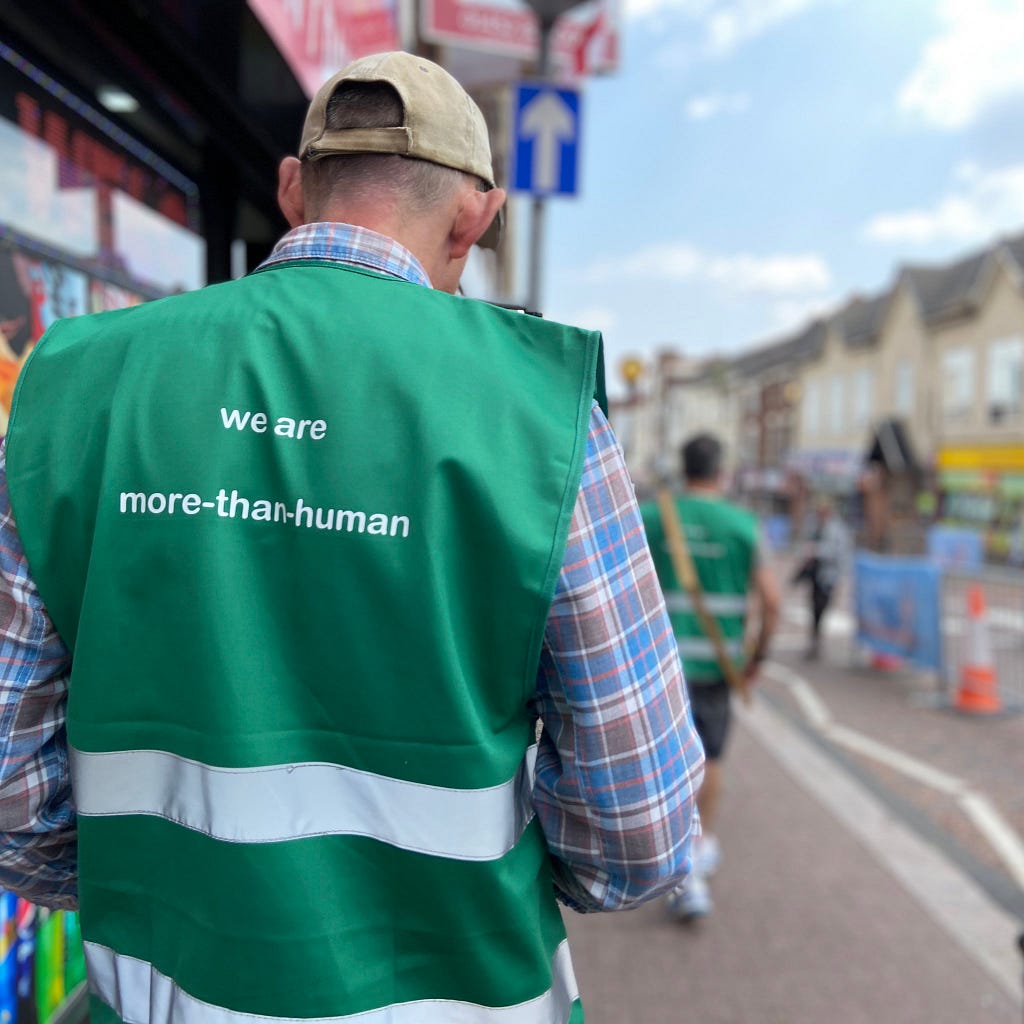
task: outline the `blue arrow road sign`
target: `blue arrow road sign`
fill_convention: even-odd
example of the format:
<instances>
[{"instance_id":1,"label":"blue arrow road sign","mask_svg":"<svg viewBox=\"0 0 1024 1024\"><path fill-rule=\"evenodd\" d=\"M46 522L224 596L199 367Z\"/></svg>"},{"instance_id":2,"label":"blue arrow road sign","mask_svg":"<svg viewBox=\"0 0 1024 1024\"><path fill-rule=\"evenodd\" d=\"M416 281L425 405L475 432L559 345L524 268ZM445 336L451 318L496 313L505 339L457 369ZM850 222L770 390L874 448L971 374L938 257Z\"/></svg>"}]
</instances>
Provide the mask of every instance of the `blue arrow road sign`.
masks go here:
<instances>
[{"instance_id":1,"label":"blue arrow road sign","mask_svg":"<svg viewBox=\"0 0 1024 1024\"><path fill-rule=\"evenodd\" d=\"M514 93L514 104L511 187L515 191L531 193L536 196L576 194L580 125L580 95L578 91L539 83L520 83Z\"/></svg>"}]
</instances>

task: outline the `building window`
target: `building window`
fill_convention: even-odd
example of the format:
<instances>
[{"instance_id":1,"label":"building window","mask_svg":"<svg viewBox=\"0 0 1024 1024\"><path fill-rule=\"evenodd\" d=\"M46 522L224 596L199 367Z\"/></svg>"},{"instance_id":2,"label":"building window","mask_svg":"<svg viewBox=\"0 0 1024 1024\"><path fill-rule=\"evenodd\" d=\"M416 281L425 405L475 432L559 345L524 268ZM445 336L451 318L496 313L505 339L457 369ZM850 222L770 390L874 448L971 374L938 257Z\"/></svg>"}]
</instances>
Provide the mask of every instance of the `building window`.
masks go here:
<instances>
[{"instance_id":1,"label":"building window","mask_svg":"<svg viewBox=\"0 0 1024 1024\"><path fill-rule=\"evenodd\" d=\"M853 407L852 411L854 427L863 427L869 422L872 410L873 373L868 369L864 368L857 371L853 379Z\"/></svg>"},{"instance_id":2,"label":"building window","mask_svg":"<svg viewBox=\"0 0 1024 1024\"><path fill-rule=\"evenodd\" d=\"M740 465L745 466L757 465L759 461L759 454L760 441L758 433L751 430L742 431L738 442L738 460Z\"/></svg>"},{"instance_id":3,"label":"building window","mask_svg":"<svg viewBox=\"0 0 1024 1024\"><path fill-rule=\"evenodd\" d=\"M1024 340L1018 337L998 341L992 344L989 355L987 401L989 421L993 423L1000 423L1018 418L1021 413L1024 388Z\"/></svg>"},{"instance_id":4,"label":"building window","mask_svg":"<svg viewBox=\"0 0 1024 1024\"><path fill-rule=\"evenodd\" d=\"M830 384L830 426L832 434L841 434L844 428L843 377L838 375L832 378Z\"/></svg>"},{"instance_id":5,"label":"building window","mask_svg":"<svg viewBox=\"0 0 1024 1024\"><path fill-rule=\"evenodd\" d=\"M942 360L942 397L944 418L948 421L965 419L970 415L974 394L974 369L975 359L974 352L968 349L956 349L944 353Z\"/></svg>"},{"instance_id":6,"label":"building window","mask_svg":"<svg viewBox=\"0 0 1024 1024\"><path fill-rule=\"evenodd\" d=\"M914 370L913 363L909 361L903 361L896 367L894 385L894 410L897 415L908 417L912 415L914 410Z\"/></svg>"},{"instance_id":7,"label":"building window","mask_svg":"<svg viewBox=\"0 0 1024 1024\"><path fill-rule=\"evenodd\" d=\"M821 406L819 381L813 380L807 383L804 393L804 419L805 431L809 434L815 434L821 430Z\"/></svg>"}]
</instances>

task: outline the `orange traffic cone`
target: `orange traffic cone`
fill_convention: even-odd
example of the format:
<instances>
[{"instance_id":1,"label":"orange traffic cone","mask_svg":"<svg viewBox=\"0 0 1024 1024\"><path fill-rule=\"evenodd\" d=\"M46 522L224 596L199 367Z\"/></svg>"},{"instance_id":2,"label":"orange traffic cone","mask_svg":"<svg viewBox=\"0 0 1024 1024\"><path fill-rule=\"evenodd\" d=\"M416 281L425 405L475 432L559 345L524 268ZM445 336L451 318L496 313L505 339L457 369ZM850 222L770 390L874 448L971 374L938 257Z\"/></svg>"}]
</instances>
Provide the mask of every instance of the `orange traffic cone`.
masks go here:
<instances>
[{"instance_id":1,"label":"orange traffic cone","mask_svg":"<svg viewBox=\"0 0 1024 1024\"><path fill-rule=\"evenodd\" d=\"M961 670L960 685L955 697L954 705L958 710L974 714L987 714L1001 711L1003 706L999 697L991 643L988 630L984 592L980 585L975 584L969 589L967 598L968 612L966 655Z\"/></svg>"}]
</instances>

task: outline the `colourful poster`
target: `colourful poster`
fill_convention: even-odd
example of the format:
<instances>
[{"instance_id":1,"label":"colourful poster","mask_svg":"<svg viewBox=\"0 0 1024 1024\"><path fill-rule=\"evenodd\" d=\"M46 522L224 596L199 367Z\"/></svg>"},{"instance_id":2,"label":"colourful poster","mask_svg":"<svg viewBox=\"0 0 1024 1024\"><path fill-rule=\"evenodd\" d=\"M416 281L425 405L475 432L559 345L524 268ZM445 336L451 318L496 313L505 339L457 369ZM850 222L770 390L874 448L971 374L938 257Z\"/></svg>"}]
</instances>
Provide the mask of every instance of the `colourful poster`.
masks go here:
<instances>
[{"instance_id":1,"label":"colourful poster","mask_svg":"<svg viewBox=\"0 0 1024 1024\"><path fill-rule=\"evenodd\" d=\"M0 1024L14 1024L17 1010L17 898L13 893L1 892L0 897Z\"/></svg>"},{"instance_id":2,"label":"colourful poster","mask_svg":"<svg viewBox=\"0 0 1024 1024\"><path fill-rule=\"evenodd\" d=\"M77 913L39 908L13 894L0 890L0 1024L50 1024L68 1008L70 998L81 993L86 976L84 953Z\"/></svg>"},{"instance_id":3,"label":"colourful poster","mask_svg":"<svg viewBox=\"0 0 1024 1024\"><path fill-rule=\"evenodd\" d=\"M32 286L26 258L16 250L8 248L0 248L0 354L5 361L15 361L23 357L39 335L33 336L33 329L38 325L33 323L33 305Z\"/></svg>"},{"instance_id":4,"label":"colourful poster","mask_svg":"<svg viewBox=\"0 0 1024 1024\"><path fill-rule=\"evenodd\" d=\"M79 916L77 912L64 912L65 932L65 971L64 986L67 994L71 995L79 984L86 980L86 966L80 926Z\"/></svg>"},{"instance_id":5,"label":"colourful poster","mask_svg":"<svg viewBox=\"0 0 1024 1024\"><path fill-rule=\"evenodd\" d=\"M260 20L309 97L336 71L357 57L401 48L397 0L351 0L342 4L331 0L249 0L249 6Z\"/></svg>"},{"instance_id":6,"label":"colourful poster","mask_svg":"<svg viewBox=\"0 0 1024 1024\"><path fill-rule=\"evenodd\" d=\"M37 914L36 905L19 898L17 911L17 1005L16 1024L37 1024L34 994L35 929Z\"/></svg>"},{"instance_id":7,"label":"colourful poster","mask_svg":"<svg viewBox=\"0 0 1024 1024\"><path fill-rule=\"evenodd\" d=\"M38 1024L48 1024L65 998L65 941L63 912L40 909L36 937L35 972L36 1005Z\"/></svg>"},{"instance_id":8,"label":"colourful poster","mask_svg":"<svg viewBox=\"0 0 1024 1024\"><path fill-rule=\"evenodd\" d=\"M52 323L61 318L137 305L146 300L139 293L87 275L60 262L36 258L14 247L0 248L0 435L4 432L18 375L33 346Z\"/></svg>"},{"instance_id":9,"label":"colourful poster","mask_svg":"<svg viewBox=\"0 0 1024 1024\"><path fill-rule=\"evenodd\" d=\"M147 300L138 294L129 290L99 279L91 279L89 287L89 312L102 312L135 306Z\"/></svg>"},{"instance_id":10,"label":"colourful poster","mask_svg":"<svg viewBox=\"0 0 1024 1024\"><path fill-rule=\"evenodd\" d=\"M2 249L0 253L0 413L4 430L18 374L33 345L56 319L88 313L88 281L87 276L60 263L33 258L14 249Z\"/></svg>"}]
</instances>

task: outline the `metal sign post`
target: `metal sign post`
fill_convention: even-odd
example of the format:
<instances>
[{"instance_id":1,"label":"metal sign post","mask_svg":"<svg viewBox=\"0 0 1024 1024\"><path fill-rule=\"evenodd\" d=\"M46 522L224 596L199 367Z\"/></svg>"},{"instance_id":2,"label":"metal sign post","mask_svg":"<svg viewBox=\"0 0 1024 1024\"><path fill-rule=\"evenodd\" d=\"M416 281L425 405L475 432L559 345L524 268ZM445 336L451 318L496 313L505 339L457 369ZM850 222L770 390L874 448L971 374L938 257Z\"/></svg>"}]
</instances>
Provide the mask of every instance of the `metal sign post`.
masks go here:
<instances>
[{"instance_id":1,"label":"metal sign post","mask_svg":"<svg viewBox=\"0 0 1024 1024\"><path fill-rule=\"evenodd\" d=\"M536 194L532 200L531 221L531 242L527 307L536 310L541 310L540 294L543 264L543 253L545 218L545 198ZM540 40L538 74L539 80L547 80L551 74L551 39L555 23L558 17L583 0L527 0L539 18Z\"/></svg>"}]
</instances>

